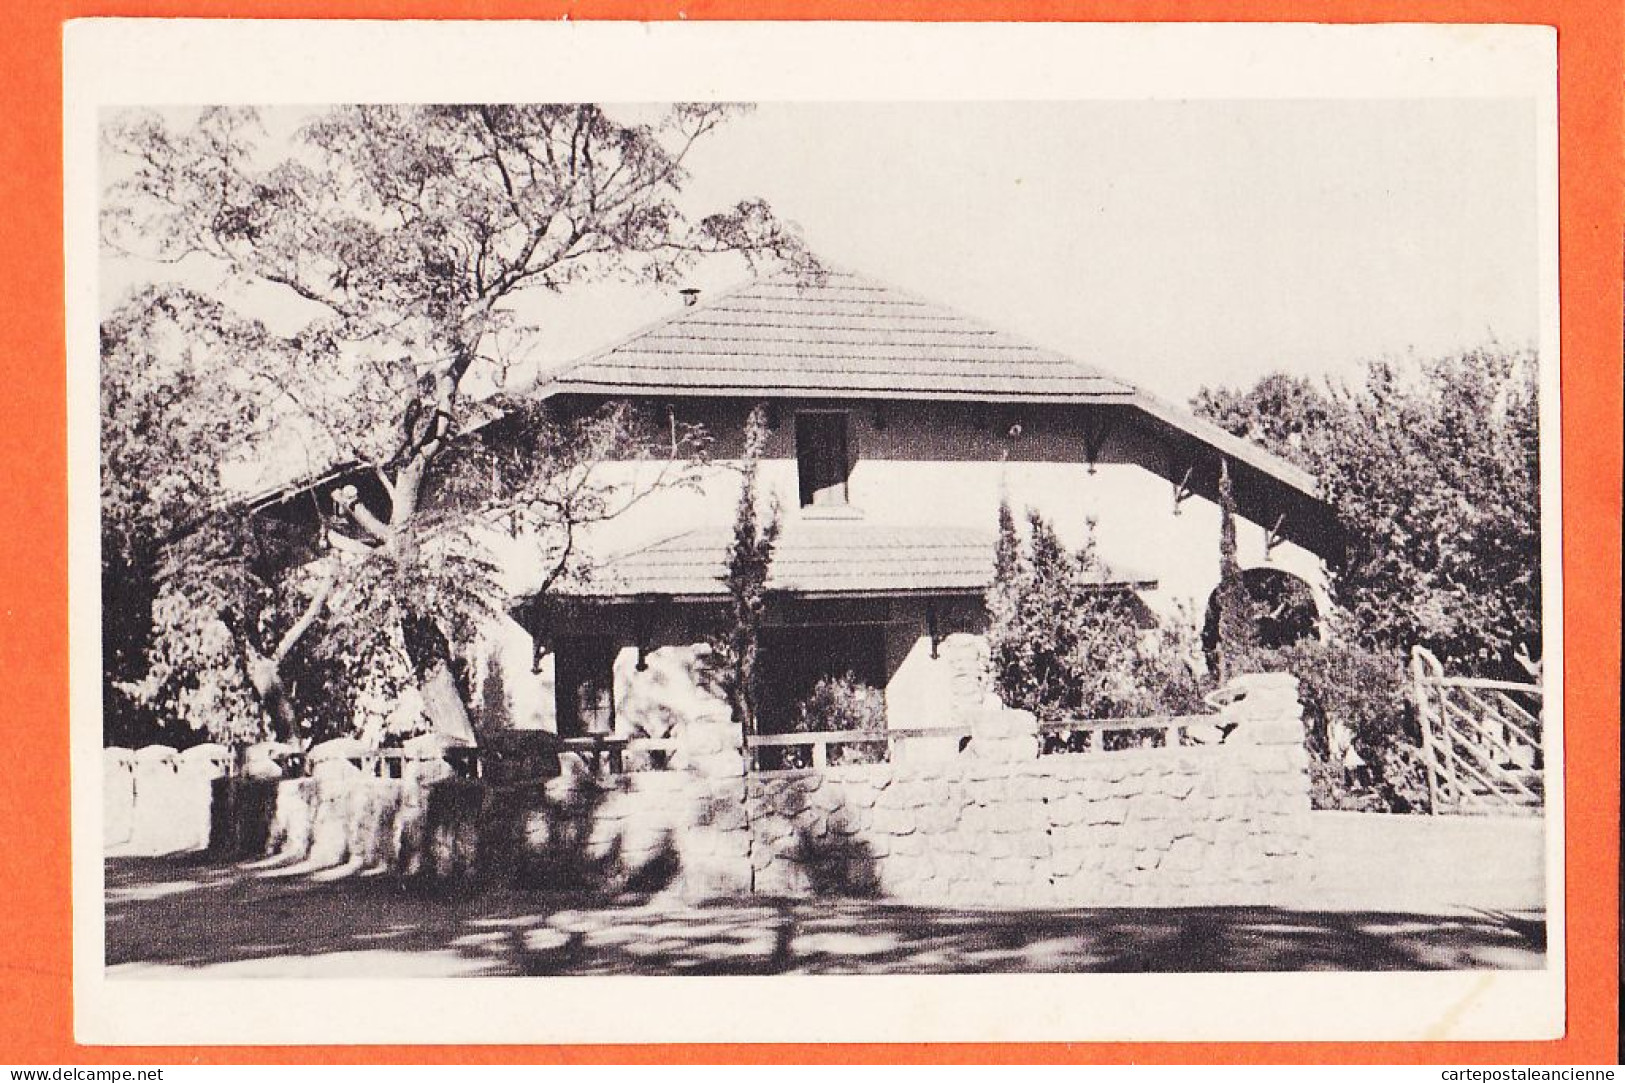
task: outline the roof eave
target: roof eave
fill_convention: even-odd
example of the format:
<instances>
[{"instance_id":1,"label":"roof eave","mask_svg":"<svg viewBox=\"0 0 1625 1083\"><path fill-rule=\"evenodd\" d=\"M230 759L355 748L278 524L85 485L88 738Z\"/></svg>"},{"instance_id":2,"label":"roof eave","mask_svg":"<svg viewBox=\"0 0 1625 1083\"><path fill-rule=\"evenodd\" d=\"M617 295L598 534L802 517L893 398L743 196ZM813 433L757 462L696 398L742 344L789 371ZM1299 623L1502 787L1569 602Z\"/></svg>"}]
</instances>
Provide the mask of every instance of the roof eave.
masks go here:
<instances>
[{"instance_id":1,"label":"roof eave","mask_svg":"<svg viewBox=\"0 0 1625 1083\"><path fill-rule=\"evenodd\" d=\"M785 600L823 600L948 597L981 598L987 590L986 585L962 586L837 589L833 590L769 588L769 597ZM727 592L720 590L713 592L691 592L665 593L650 591L583 591L557 595L561 601L611 605L686 604L717 604L726 600ZM1156 578L1137 578L1106 583L1086 584L1081 588L1087 591L1136 590L1156 590L1159 584ZM536 596L517 599L522 603Z\"/></svg>"},{"instance_id":2,"label":"roof eave","mask_svg":"<svg viewBox=\"0 0 1625 1083\"><path fill-rule=\"evenodd\" d=\"M1320 500L1319 482L1313 475L1266 450L1174 405L1142 391L1132 396L1132 404L1148 415L1201 441L1230 457L1313 499Z\"/></svg>"},{"instance_id":3,"label":"roof eave","mask_svg":"<svg viewBox=\"0 0 1625 1083\"><path fill-rule=\"evenodd\" d=\"M561 395L584 395L753 398L793 399L797 398L977 402L1003 402L1033 404L1135 404L1136 397L1133 391L1075 394L1055 394L955 391L924 389L861 389L815 386L713 385L701 386L649 382L633 384L561 381L548 387L542 397Z\"/></svg>"}]
</instances>

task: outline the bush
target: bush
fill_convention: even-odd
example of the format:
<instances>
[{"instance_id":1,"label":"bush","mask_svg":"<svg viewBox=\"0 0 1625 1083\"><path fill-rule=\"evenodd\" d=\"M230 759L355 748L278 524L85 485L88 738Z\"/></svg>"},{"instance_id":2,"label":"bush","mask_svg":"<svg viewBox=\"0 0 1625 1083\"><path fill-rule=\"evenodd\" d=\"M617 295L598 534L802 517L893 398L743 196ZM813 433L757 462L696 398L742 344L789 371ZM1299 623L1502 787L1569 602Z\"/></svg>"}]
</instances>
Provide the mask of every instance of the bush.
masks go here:
<instances>
[{"instance_id":1,"label":"bush","mask_svg":"<svg viewBox=\"0 0 1625 1083\"><path fill-rule=\"evenodd\" d=\"M1200 672L1200 655L1191 620L1162 623L1131 590L1110 585L1111 576L1097 556L1092 533L1078 553L1067 552L1050 523L1030 510L1024 539L1007 504L1001 504L994 578L985 599L989 620L988 642L993 685L1006 706L1030 711L1043 721L1089 718L1122 718L1199 712L1209 683Z\"/></svg>"},{"instance_id":2,"label":"bush","mask_svg":"<svg viewBox=\"0 0 1625 1083\"><path fill-rule=\"evenodd\" d=\"M1298 678L1306 725L1306 745L1311 757L1311 800L1316 809L1406 812L1427 809L1426 781L1419 753L1420 735L1409 699L1402 661L1396 656L1347 644L1304 641L1285 648L1254 652L1249 669L1290 672Z\"/></svg>"},{"instance_id":3,"label":"bush","mask_svg":"<svg viewBox=\"0 0 1625 1083\"><path fill-rule=\"evenodd\" d=\"M1131 660L1134 686L1140 691L1144 714L1172 715L1205 714L1210 710L1204 699L1215 688L1215 682L1202 666L1202 646L1194 619L1187 610L1180 609L1169 619L1154 618L1154 626L1141 634Z\"/></svg>"},{"instance_id":4,"label":"bush","mask_svg":"<svg viewBox=\"0 0 1625 1083\"><path fill-rule=\"evenodd\" d=\"M796 706L787 724L786 733L807 733L858 731L875 734L876 742L828 746L829 764L856 764L884 762L886 758L885 733L887 726L884 692L849 673L822 677ZM812 766L811 749L805 746L760 748L757 755L759 766L765 770L785 770L804 769Z\"/></svg>"},{"instance_id":5,"label":"bush","mask_svg":"<svg viewBox=\"0 0 1625 1083\"><path fill-rule=\"evenodd\" d=\"M790 725L791 732L806 732L859 730L883 732L887 726L884 692L847 673L841 676L827 676L819 679L809 694L796 706Z\"/></svg>"}]
</instances>

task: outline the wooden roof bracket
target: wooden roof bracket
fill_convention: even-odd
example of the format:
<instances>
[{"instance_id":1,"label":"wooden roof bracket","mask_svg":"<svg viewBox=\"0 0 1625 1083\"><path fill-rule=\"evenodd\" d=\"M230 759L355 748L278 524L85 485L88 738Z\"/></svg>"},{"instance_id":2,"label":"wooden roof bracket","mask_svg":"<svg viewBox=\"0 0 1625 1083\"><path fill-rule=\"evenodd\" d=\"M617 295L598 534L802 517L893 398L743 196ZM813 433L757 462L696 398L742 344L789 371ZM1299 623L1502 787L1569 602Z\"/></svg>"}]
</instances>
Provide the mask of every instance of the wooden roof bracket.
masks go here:
<instances>
[{"instance_id":1,"label":"wooden roof bracket","mask_svg":"<svg viewBox=\"0 0 1625 1083\"><path fill-rule=\"evenodd\" d=\"M1286 516L1284 512L1277 517L1274 524L1267 531L1265 541L1265 559L1270 560L1275 549L1285 540L1282 531Z\"/></svg>"},{"instance_id":2,"label":"wooden roof bracket","mask_svg":"<svg viewBox=\"0 0 1625 1083\"><path fill-rule=\"evenodd\" d=\"M649 653L655 609L654 603L644 602L635 606L635 643L637 655L635 670L640 673L648 670L647 657Z\"/></svg>"},{"instance_id":3,"label":"wooden roof bracket","mask_svg":"<svg viewBox=\"0 0 1625 1083\"><path fill-rule=\"evenodd\" d=\"M1173 500L1173 514L1177 516L1182 513L1182 504L1193 495L1194 491L1190 484L1195 467L1187 467L1181 480L1174 485Z\"/></svg>"},{"instance_id":4,"label":"wooden roof bracket","mask_svg":"<svg viewBox=\"0 0 1625 1083\"><path fill-rule=\"evenodd\" d=\"M1084 412L1083 433L1088 475L1095 475L1097 471L1097 464L1106 440L1113 428L1112 418L1107 412L1095 409L1089 409Z\"/></svg>"}]
</instances>

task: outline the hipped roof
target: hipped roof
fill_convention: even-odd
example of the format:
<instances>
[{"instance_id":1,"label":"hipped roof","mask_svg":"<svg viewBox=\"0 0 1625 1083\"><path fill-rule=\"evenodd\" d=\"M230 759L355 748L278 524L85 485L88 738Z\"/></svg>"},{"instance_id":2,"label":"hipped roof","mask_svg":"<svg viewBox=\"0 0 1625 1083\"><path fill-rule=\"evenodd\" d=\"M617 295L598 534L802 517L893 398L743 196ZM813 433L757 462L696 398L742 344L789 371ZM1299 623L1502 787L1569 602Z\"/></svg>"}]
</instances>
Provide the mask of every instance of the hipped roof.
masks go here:
<instances>
[{"instance_id":1,"label":"hipped roof","mask_svg":"<svg viewBox=\"0 0 1625 1083\"><path fill-rule=\"evenodd\" d=\"M848 271L827 270L812 276L777 275L761 278L680 311L558 371L537 389L538 394L737 396L947 400L1032 403L1120 404L1138 409L1152 425L1209 446L1308 496L1317 496L1317 482L1307 472L1113 375L953 310Z\"/></svg>"}]
</instances>

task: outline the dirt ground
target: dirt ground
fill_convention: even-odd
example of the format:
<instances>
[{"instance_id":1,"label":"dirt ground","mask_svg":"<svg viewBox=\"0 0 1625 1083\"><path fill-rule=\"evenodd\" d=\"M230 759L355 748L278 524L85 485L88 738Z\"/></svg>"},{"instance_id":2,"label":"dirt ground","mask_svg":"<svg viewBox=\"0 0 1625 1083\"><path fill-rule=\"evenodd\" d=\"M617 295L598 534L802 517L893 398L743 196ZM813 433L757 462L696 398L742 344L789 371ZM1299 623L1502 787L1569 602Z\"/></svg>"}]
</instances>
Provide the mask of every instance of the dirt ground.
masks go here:
<instances>
[{"instance_id":1,"label":"dirt ground","mask_svg":"<svg viewBox=\"0 0 1625 1083\"><path fill-rule=\"evenodd\" d=\"M106 865L106 962L113 977L425 977L593 974L776 974L1526 969L1544 966L1546 950L1539 820L1449 820L1316 814L1317 887L1300 908L1226 907L1159 909L988 910L906 907L866 900L750 900L692 908L661 899L628 898L611 905L534 891L427 892L383 876L324 882L186 858L111 859Z\"/></svg>"}]
</instances>

